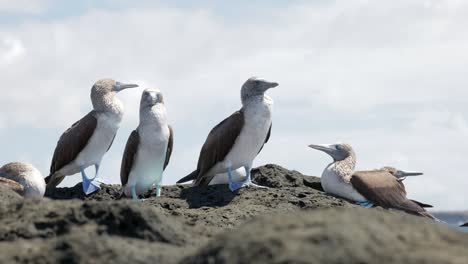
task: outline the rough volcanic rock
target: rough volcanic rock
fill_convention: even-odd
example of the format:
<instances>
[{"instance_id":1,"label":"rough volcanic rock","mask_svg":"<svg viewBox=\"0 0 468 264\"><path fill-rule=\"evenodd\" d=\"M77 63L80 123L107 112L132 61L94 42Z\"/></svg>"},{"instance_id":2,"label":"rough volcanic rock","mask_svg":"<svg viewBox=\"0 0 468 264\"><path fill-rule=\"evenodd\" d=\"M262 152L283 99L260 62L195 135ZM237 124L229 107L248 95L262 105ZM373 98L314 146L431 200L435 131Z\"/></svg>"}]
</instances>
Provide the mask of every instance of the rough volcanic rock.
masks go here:
<instances>
[{"instance_id":1,"label":"rough volcanic rock","mask_svg":"<svg viewBox=\"0 0 468 264\"><path fill-rule=\"evenodd\" d=\"M325 194L321 189L319 178L307 176L295 171L290 171L275 165L267 165L253 170L254 181L269 188L244 188L232 194L226 185L202 187L193 187L189 185L163 187L162 197L156 198L154 191L147 192L142 203L121 197L121 187L117 185L103 185L100 191L89 196L84 195L80 184L70 188L60 188L48 193L46 199L24 199L12 191L0 188L0 263L177 263L200 263L204 261L226 263L250 263L266 261L270 263L313 263L319 261L334 261L361 260L366 264L371 257L386 260L390 255L380 248L390 247L389 252L401 251L400 255L416 254L415 259L394 257L408 263L425 263L423 256L428 251L446 250L447 254L439 254L438 260L449 255L449 261L465 255L459 252L460 234L413 217L390 214L383 210L364 210L344 200ZM425 244L417 239L433 242ZM335 210L324 211L324 207Z\"/></svg>"},{"instance_id":2,"label":"rough volcanic rock","mask_svg":"<svg viewBox=\"0 0 468 264\"><path fill-rule=\"evenodd\" d=\"M181 263L189 264L208 263L232 264L237 263L412 263L468 263L468 252L466 248L468 241L468 235L450 229L446 226L438 225L413 217L381 210L369 210L358 208L353 209L323 209L286 215L280 215L273 217L263 217L247 223L234 231L227 232L215 238L206 246L197 253L184 259Z\"/></svg>"}]
</instances>

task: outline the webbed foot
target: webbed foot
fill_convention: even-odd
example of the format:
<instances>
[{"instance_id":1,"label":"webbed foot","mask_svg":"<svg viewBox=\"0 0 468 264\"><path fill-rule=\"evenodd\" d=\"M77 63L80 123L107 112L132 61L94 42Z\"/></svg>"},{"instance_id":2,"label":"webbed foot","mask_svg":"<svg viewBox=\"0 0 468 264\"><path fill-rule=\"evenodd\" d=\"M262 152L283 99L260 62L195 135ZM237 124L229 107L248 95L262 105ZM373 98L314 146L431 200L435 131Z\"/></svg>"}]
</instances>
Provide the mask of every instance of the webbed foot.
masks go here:
<instances>
[{"instance_id":1,"label":"webbed foot","mask_svg":"<svg viewBox=\"0 0 468 264\"><path fill-rule=\"evenodd\" d=\"M375 205L374 204L368 201L363 201L365 202L356 202L356 204L366 208L371 208Z\"/></svg>"},{"instance_id":2,"label":"webbed foot","mask_svg":"<svg viewBox=\"0 0 468 264\"><path fill-rule=\"evenodd\" d=\"M248 187L259 188L267 189L269 188L265 186L261 186L254 183L250 181L246 181L244 182L231 182L229 185L230 190L233 192L239 189L244 187Z\"/></svg>"}]
</instances>

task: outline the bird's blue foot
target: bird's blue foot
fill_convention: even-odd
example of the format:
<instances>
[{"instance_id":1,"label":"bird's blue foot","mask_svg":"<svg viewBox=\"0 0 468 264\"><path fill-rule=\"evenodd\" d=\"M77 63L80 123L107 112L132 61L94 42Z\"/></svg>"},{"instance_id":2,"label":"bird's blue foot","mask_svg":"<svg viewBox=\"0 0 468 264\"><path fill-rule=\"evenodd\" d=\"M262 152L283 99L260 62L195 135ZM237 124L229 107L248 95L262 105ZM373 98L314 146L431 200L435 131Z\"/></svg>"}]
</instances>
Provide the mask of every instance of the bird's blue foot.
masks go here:
<instances>
[{"instance_id":1,"label":"bird's blue foot","mask_svg":"<svg viewBox=\"0 0 468 264\"><path fill-rule=\"evenodd\" d=\"M366 208L371 208L375 205L374 204L368 201L363 201L365 202L356 202L356 204Z\"/></svg>"},{"instance_id":2,"label":"bird's blue foot","mask_svg":"<svg viewBox=\"0 0 468 264\"><path fill-rule=\"evenodd\" d=\"M83 181L82 184L83 188L83 192L87 195L88 195L97 191L100 189L100 183L94 180L90 180L87 178L83 177Z\"/></svg>"},{"instance_id":3,"label":"bird's blue foot","mask_svg":"<svg viewBox=\"0 0 468 264\"><path fill-rule=\"evenodd\" d=\"M251 167L245 167L246 175L246 180L243 182L234 182L230 171L228 171L229 179L230 179L229 186L230 190L233 192L241 188L246 187L264 188L268 189L268 187L262 186L255 184L251 181L250 168Z\"/></svg>"},{"instance_id":4,"label":"bird's blue foot","mask_svg":"<svg viewBox=\"0 0 468 264\"><path fill-rule=\"evenodd\" d=\"M230 190L234 192L235 191L239 189L244 187L248 187L261 188L268 189L268 187L264 186L258 185L250 181L245 181L243 182L231 182L229 185Z\"/></svg>"},{"instance_id":5,"label":"bird's blue foot","mask_svg":"<svg viewBox=\"0 0 468 264\"><path fill-rule=\"evenodd\" d=\"M132 186L131 189L132 199L133 201L142 202L146 200L144 199L140 199L136 193L136 186Z\"/></svg>"},{"instance_id":6,"label":"bird's blue foot","mask_svg":"<svg viewBox=\"0 0 468 264\"><path fill-rule=\"evenodd\" d=\"M88 195L97 191L100 189L100 183L94 180L97 178L89 179L86 174L84 170L84 168L81 168L82 179L82 183L83 191L86 195Z\"/></svg>"},{"instance_id":7,"label":"bird's blue foot","mask_svg":"<svg viewBox=\"0 0 468 264\"><path fill-rule=\"evenodd\" d=\"M158 185L156 185L156 197L160 197L161 195L161 187L158 183Z\"/></svg>"}]
</instances>

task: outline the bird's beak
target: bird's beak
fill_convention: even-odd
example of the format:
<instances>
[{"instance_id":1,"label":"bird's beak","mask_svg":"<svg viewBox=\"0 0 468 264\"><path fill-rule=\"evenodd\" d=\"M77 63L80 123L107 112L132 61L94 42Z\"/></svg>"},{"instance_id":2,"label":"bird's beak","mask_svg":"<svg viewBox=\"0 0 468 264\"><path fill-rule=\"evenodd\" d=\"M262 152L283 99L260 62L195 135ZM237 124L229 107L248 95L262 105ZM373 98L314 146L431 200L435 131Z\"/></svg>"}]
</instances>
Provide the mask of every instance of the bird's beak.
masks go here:
<instances>
[{"instance_id":1,"label":"bird's beak","mask_svg":"<svg viewBox=\"0 0 468 264\"><path fill-rule=\"evenodd\" d=\"M118 82L114 85L113 90L117 92L121 91L125 89L131 88L135 88L139 86L136 84L126 84Z\"/></svg>"},{"instance_id":2,"label":"bird's beak","mask_svg":"<svg viewBox=\"0 0 468 264\"><path fill-rule=\"evenodd\" d=\"M420 176L424 174L422 172L418 172L404 171L400 170L398 171L397 171L395 176L399 179L408 177L413 176Z\"/></svg>"},{"instance_id":3,"label":"bird's beak","mask_svg":"<svg viewBox=\"0 0 468 264\"><path fill-rule=\"evenodd\" d=\"M269 89L274 88L278 86L279 84L276 82L266 82L265 84L268 90Z\"/></svg>"},{"instance_id":4,"label":"bird's beak","mask_svg":"<svg viewBox=\"0 0 468 264\"><path fill-rule=\"evenodd\" d=\"M331 156L334 157L338 154L338 151L334 148L332 144L320 144L316 145L314 144L310 144L309 147L326 153Z\"/></svg>"},{"instance_id":5,"label":"bird's beak","mask_svg":"<svg viewBox=\"0 0 468 264\"><path fill-rule=\"evenodd\" d=\"M262 81L261 86L260 86L263 91L267 91L269 89L277 87L279 84L275 82L270 82L263 80Z\"/></svg>"}]
</instances>

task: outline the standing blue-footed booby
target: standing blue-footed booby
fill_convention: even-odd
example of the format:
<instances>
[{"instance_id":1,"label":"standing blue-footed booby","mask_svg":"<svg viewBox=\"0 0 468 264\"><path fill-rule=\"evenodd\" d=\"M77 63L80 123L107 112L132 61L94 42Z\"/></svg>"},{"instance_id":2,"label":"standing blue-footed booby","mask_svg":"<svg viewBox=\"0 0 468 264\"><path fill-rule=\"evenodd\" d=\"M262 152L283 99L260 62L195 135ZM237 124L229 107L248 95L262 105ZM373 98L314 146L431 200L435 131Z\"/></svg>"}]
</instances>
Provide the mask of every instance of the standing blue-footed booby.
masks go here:
<instances>
[{"instance_id":1,"label":"standing blue-footed booby","mask_svg":"<svg viewBox=\"0 0 468 264\"><path fill-rule=\"evenodd\" d=\"M103 155L110 149L123 117L124 110L122 102L117 98L116 94L124 89L138 87L136 84L125 84L109 79L104 79L96 82L91 89L91 100L94 109L84 117L69 128L60 138L58 142L51 162L50 175L46 179L47 189L55 188L67 176L81 172L83 183L82 182L84 194L89 194L98 190L100 184L96 180ZM85 169L93 164L95 168L95 177L91 179L86 176Z\"/></svg>"},{"instance_id":2,"label":"standing blue-footed booby","mask_svg":"<svg viewBox=\"0 0 468 264\"><path fill-rule=\"evenodd\" d=\"M140 122L138 128L132 132L127 142L122 161L121 168L121 181L123 188L123 192L127 197L132 196L133 200L138 200L138 195L142 194L148 190L154 185L156 185L156 195L160 197L161 184L163 173L169 162L173 147L173 129L168 125L166 112L162 92L152 89L146 89L142 95L140 107Z\"/></svg>"},{"instance_id":3,"label":"standing blue-footed booby","mask_svg":"<svg viewBox=\"0 0 468 264\"><path fill-rule=\"evenodd\" d=\"M9 163L0 168L0 180L2 183L7 185L13 190L25 197L42 197L45 192L45 188L46 188L44 179L41 173L33 166L29 164L17 162L12 162L14 163ZM13 184L15 183L19 185Z\"/></svg>"},{"instance_id":4,"label":"standing blue-footed booby","mask_svg":"<svg viewBox=\"0 0 468 264\"><path fill-rule=\"evenodd\" d=\"M384 208L400 210L413 215L435 219L432 215L427 212L423 207L429 207L421 203L410 200L406 197L406 191L402 181L405 177L423 175L419 172L407 172L388 167L379 170L361 171L354 171L356 162L356 156L351 146L347 144L332 144L328 145L309 145L309 147L325 152L332 157L334 161L326 167L321 178L321 183L325 192L345 198L365 207L380 206Z\"/></svg>"},{"instance_id":5,"label":"standing blue-footed booby","mask_svg":"<svg viewBox=\"0 0 468 264\"><path fill-rule=\"evenodd\" d=\"M216 174L224 173L228 173L230 190L234 191L244 186L257 186L251 182L251 170L253 161L270 137L272 122L272 108L273 102L271 98L265 95L266 90L279 86L277 82L269 82L258 78L252 77L245 82L241 89L241 94L242 108L227 118L212 129L207 138L201 150L198 162L197 169L189 175L178 181L180 183L195 180L195 185L202 186L208 185ZM246 174L246 180L243 182L236 182L233 177L232 172L240 167L244 167Z\"/></svg>"}]
</instances>

